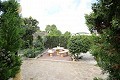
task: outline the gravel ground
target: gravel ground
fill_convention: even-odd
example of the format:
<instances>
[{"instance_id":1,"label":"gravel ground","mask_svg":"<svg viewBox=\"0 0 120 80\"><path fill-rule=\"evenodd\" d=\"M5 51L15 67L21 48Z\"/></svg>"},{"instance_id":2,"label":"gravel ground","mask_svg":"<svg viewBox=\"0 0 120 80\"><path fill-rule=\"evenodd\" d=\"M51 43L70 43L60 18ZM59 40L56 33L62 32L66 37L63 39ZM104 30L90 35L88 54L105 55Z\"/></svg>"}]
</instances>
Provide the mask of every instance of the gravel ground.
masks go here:
<instances>
[{"instance_id":1,"label":"gravel ground","mask_svg":"<svg viewBox=\"0 0 120 80\"><path fill-rule=\"evenodd\" d=\"M101 71L99 67L95 66L96 63L92 56L88 53L86 54L80 54L83 55L83 59L78 62L72 61L50 60L43 59L37 58L39 59L24 60L22 66L22 76L23 80L93 80L94 77L106 77L101 74Z\"/></svg>"}]
</instances>

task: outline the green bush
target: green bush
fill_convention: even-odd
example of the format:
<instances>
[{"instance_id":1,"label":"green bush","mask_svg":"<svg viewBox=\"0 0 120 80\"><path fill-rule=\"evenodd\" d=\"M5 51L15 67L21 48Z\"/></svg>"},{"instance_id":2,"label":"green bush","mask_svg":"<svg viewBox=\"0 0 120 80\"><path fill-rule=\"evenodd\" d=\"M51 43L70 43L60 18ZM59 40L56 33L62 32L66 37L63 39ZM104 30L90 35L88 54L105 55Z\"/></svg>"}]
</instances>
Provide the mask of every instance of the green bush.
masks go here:
<instances>
[{"instance_id":1,"label":"green bush","mask_svg":"<svg viewBox=\"0 0 120 80\"><path fill-rule=\"evenodd\" d=\"M22 46L23 50L25 48L26 49L32 47L33 47L33 42L34 38L33 34L38 30L39 30L39 27L37 26L39 22L35 19L34 19L31 17L27 18L23 18L23 29L25 30L24 33L25 33L22 38L24 42L24 45Z\"/></svg>"},{"instance_id":2,"label":"green bush","mask_svg":"<svg viewBox=\"0 0 120 80\"><path fill-rule=\"evenodd\" d=\"M59 42L60 46L61 46L65 48L67 48L68 42L70 40L70 36L60 36L59 38Z\"/></svg>"},{"instance_id":3,"label":"green bush","mask_svg":"<svg viewBox=\"0 0 120 80\"><path fill-rule=\"evenodd\" d=\"M44 42L45 48L52 48L57 46L61 46L65 48L67 48L68 40L69 42L70 37L62 36L46 36L46 41Z\"/></svg>"},{"instance_id":4,"label":"green bush","mask_svg":"<svg viewBox=\"0 0 120 80\"><path fill-rule=\"evenodd\" d=\"M51 48L55 47L59 45L59 36L46 36L46 42L44 44L46 49L47 48Z\"/></svg>"},{"instance_id":5,"label":"green bush","mask_svg":"<svg viewBox=\"0 0 120 80\"><path fill-rule=\"evenodd\" d=\"M24 55L29 58L35 58L36 55L34 53L34 49L28 49L26 50Z\"/></svg>"},{"instance_id":6,"label":"green bush","mask_svg":"<svg viewBox=\"0 0 120 80\"><path fill-rule=\"evenodd\" d=\"M72 55L78 60L80 53L86 53L90 48L90 42L87 36L82 35L78 35L76 36L72 36L72 37L69 42L68 44L68 48Z\"/></svg>"},{"instance_id":7,"label":"green bush","mask_svg":"<svg viewBox=\"0 0 120 80\"><path fill-rule=\"evenodd\" d=\"M3 13L1 14L0 15L0 80L7 80L12 77L13 77L18 73L20 69L21 63L20 57L18 55L18 50L20 49L21 45L21 38L23 34L23 31L21 25L22 27L22 21L21 17L18 12L18 9L20 5L14 0L6 0L1 2L0 3L0 13Z\"/></svg>"},{"instance_id":8,"label":"green bush","mask_svg":"<svg viewBox=\"0 0 120 80\"><path fill-rule=\"evenodd\" d=\"M34 58L40 54L41 54L43 50L37 50L32 48L31 50L30 48L22 51L24 51L24 56L28 58Z\"/></svg>"},{"instance_id":9,"label":"green bush","mask_svg":"<svg viewBox=\"0 0 120 80\"><path fill-rule=\"evenodd\" d=\"M35 50L41 50L41 52L44 48L44 46L42 42L38 41L37 41L33 43L34 45Z\"/></svg>"},{"instance_id":10,"label":"green bush","mask_svg":"<svg viewBox=\"0 0 120 80\"><path fill-rule=\"evenodd\" d=\"M29 58L34 58L40 54L41 54L44 49L43 38L42 40L41 36L39 36L36 38L38 39L33 42L33 47L31 48L26 49L24 55Z\"/></svg>"},{"instance_id":11,"label":"green bush","mask_svg":"<svg viewBox=\"0 0 120 80\"><path fill-rule=\"evenodd\" d=\"M100 40L100 37L95 35L96 34L93 34L90 39L91 43L90 52L94 57L97 62L99 58L98 56L100 55L98 55L100 50L99 48L101 47L96 46L102 43L98 40Z\"/></svg>"},{"instance_id":12,"label":"green bush","mask_svg":"<svg viewBox=\"0 0 120 80\"><path fill-rule=\"evenodd\" d=\"M1 55L0 60L0 77L1 75L0 80L7 80L11 77L14 77L19 71L21 63L21 61L20 57L14 54L14 52L9 52L11 51L6 52L3 48L0 52L0 57Z\"/></svg>"},{"instance_id":13,"label":"green bush","mask_svg":"<svg viewBox=\"0 0 120 80\"><path fill-rule=\"evenodd\" d=\"M35 46L33 46L35 50L36 51L40 51L41 53L44 49L44 47L43 38L40 36L38 36L36 41L33 42L33 45Z\"/></svg>"},{"instance_id":14,"label":"green bush","mask_svg":"<svg viewBox=\"0 0 120 80\"><path fill-rule=\"evenodd\" d=\"M94 42L95 42L93 46L91 52L92 50L92 53L96 58L98 65L104 72L105 73L109 74L108 76L108 80L120 80L120 44L119 46L120 42L120 9L119 0L97 0L97 2L92 5L92 10L94 11L90 14L85 16L86 20L86 23L89 29L92 33L96 33L97 31L98 37L99 38L94 38Z\"/></svg>"}]
</instances>

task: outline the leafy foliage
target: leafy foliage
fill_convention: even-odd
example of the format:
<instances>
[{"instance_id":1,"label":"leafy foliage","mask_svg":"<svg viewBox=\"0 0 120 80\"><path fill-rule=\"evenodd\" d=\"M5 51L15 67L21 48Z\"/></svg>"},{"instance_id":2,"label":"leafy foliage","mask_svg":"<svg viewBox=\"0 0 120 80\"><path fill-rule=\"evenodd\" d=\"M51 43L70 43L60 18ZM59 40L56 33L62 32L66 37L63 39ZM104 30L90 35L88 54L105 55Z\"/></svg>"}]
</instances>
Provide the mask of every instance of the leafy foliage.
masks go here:
<instances>
[{"instance_id":1,"label":"leafy foliage","mask_svg":"<svg viewBox=\"0 0 120 80\"><path fill-rule=\"evenodd\" d=\"M36 41L34 43L34 47L37 51L38 50L42 51L44 49L44 45L43 40L41 36L38 36Z\"/></svg>"},{"instance_id":2,"label":"leafy foliage","mask_svg":"<svg viewBox=\"0 0 120 80\"><path fill-rule=\"evenodd\" d=\"M74 54L74 56L77 60L80 54L81 53L85 53L89 50L90 46L89 47L90 42L87 36L83 35L75 35L77 36L72 36L72 37L69 42L68 45L69 51L70 51L73 56Z\"/></svg>"},{"instance_id":3,"label":"leafy foliage","mask_svg":"<svg viewBox=\"0 0 120 80\"><path fill-rule=\"evenodd\" d=\"M25 34L23 35L24 45L23 47L26 48L32 47L33 45L33 35L38 29L39 31L39 27L36 25L38 25L38 21L37 20L32 18L33 17L28 17L30 18L25 18L23 19L24 23L23 27L25 30Z\"/></svg>"},{"instance_id":4,"label":"leafy foliage","mask_svg":"<svg viewBox=\"0 0 120 80\"><path fill-rule=\"evenodd\" d=\"M89 15L87 15L86 20L88 22L86 22L89 28L89 29L93 28L95 31L96 29L99 34L98 38L97 39L97 43L95 40L96 38L95 37L93 38L95 42L92 48L92 53L97 59L98 64L102 69L104 72L109 73L108 80L119 80L120 78L120 45L117 44L120 44L120 9L119 0L98 0L98 2L93 4L92 8L94 12ZM90 22L88 21L91 20ZM91 25L92 23L92 26Z\"/></svg>"},{"instance_id":5,"label":"leafy foliage","mask_svg":"<svg viewBox=\"0 0 120 80\"><path fill-rule=\"evenodd\" d=\"M23 34L22 35L23 31L23 30L21 26L22 25L22 21L21 17L20 17L18 12L19 4L14 0L10 0L2 2L1 3L1 7L0 11L2 14L0 16L0 20L1 18L0 23L0 80L8 80L10 77L14 77L16 73L20 70L21 62L20 58L17 54L18 50L21 46L21 38Z\"/></svg>"},{"instance_id":6,"label":"leafy foliage","mask_svg":"<svg viewBox=\"0 0 120 80\"><path fill-rule=\"evenodd\" d=\"M52 24L54 25L47 25L45 29L46 31L47 33L48 31L48 35L44 37L44 40L45 48L52 48L57 46L61 46L65 48L67 48L68 40L70 39L71 35L71 33L67 31L63 34L62 34L60 30L57 29L56 25Z\"/></svg>"},{"instance_id":7,"label":"leafy foliage","mask_svg":"<svg viewBox=\"0 0 120 80\"><path fill-rule=\"evenodd\" d=\"M68 43L71 37L71 33L67 31L63 34L63 35L60 40L61 46L65 46L63 47L67 48ZM62 39L62 37L63 37L63 38Z\"/></svg>"},{"instance_id":8,"label":"leafy foliage","mask_svg":"<svg viewBox=\"0 0 120 80\"><path fill-rule=\"evenodd\" d=\"M65 37L71 37L71 33L67 31L63 34Z\"/></svg>"},{"instance_id":9,"label":"leafy foliage","mask_svg":"<svg viewBox=\"0 0 120 80\"><path fill-rule=\"evenodd\" d=\"M28 57L29 58L34 58L40 54L41 54L44 49L43 38L42 40L41 36L38 36L36 41L33 42L33 47L31 48L26 49L22 50L24 51L24 56Z\"/></svg>"},{"instance_id":10,"label":"leafy foliage","mask_svg":"<svg viewBox=\"0 0 120 80\"><path fill-rule=\"evenodd\" d=\"M48 31L48 36L61 36L61 34L62 34L60 30L57 29L56 25L52 24L54 25L47 25L45 29L46 31L47 33Z\"/></svg>"},{"instance_id":11,"label":"leafy foliage","mask_svg":"<svg viewBox=\"0 0 120 80\"><path fill-rule=\"evenodd\" d=\"M94 33L95 27L94 28L95 24L95 19L94 21L95 18L94 13L89 14L91 15L85 14L86 23L89 28L89 31L92 33Z\"/></svg>"},{"instance_id":12,"label":"leafy foliage","mask_svg":"<svg viewBox=\"0 0 120 80\"><path fill-rule=\"evenodd\" d=\"M69 42L70 37L62 36L46 36L46 41L44 42L45 48L52 48L57 46L61 46L65 48L67 48L68 40Z\"/></svg>"},{"instance_id":13,"label":"leafy foliage","mask_svg":"<svg viewBox=\"0 0 120 80\"><path fill-rule=\"evenodd\" d=\"M47 25L45 29L45 31L49 33L54 30L58 30L57 29L56 25L52 24L54 25Z\"/></svg>"},{"instance_id":14,"label":"leafy foliage","mask_svg":"<svg viewBox=\"0 0 120 80\"><path fill-rule=\"evenodd\" d=\"M59 45L59 36L46 36L46 42L44 44L46 49L47 48L51 48L55 47Z\"/></svg>"}]
</instances>

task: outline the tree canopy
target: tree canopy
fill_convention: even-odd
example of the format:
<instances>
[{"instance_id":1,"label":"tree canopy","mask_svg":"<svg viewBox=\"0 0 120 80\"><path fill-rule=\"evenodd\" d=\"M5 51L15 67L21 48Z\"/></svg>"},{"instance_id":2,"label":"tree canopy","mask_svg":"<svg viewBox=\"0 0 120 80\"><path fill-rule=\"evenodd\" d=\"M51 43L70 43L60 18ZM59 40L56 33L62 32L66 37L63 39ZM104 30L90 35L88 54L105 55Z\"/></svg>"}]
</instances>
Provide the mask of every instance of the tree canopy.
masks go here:
<instances>
[{"instance_id":1,"label":"tree canopy","mask_svg":"<svg viewBox=\"0 0 120 80\"><path fill-rule=\"evenodd\" d=\"M75 35L77 36L72 36L69 41L68 44L68 48L72 55L74 55L74 56L77 60L78 58L81 52L82 53L86 53L89 49L90 47L89 46L90 42L88 38L88 36L84 35Z\"/></svg>"},{"instance_id":2,"label":"tree canopy","mask_svg":"<svg viewBox=\"0 0 120 80\"><path fill-rule=\"evenodd\" d=\"M71 35L71 33L67 31L63 34L63 35L67 37L70 37Z\"/></svg>"},{"instance_id":3,"label":"tree canopy","mask_svg":"<svg viewBox=\"0 0 120 80\"><path fill-rule=\"evenodd\" d=\"M24 48L27 48L33 45L33 34L38 30L39 30L38 24L39 22L35 19L34 19L31 17L27 18L23 18L24 24L23 25L24 31L25 29L25 34L23 35L23 39L25 43L24 44Z\"/></svg>"},{"instance_id":4,"label":"tree canopy","mask_svg":"<svg viewBox=\"0 0 120 80\"><path fill-rule=\"evenodd\" d=\"M96 44L95 43L92 49L92 52L94 56L96 56L97 59L98 57L98 64L103 70L104 71L107 73L109 73L108 79L111 80L119 80L120 78L120 45L117 44L120 44L120 7L119 0L98 0L96 4L95 2L92 6L92 8L93 12L89 15L87 15L85 16L86 20L86 24L87 24L90 31L93 32L94 32L95 29L98 32L99 36L98 36Z\"/></svg>"},{"instance_id":5,"label":"tree canopy","mask_svg":"<svg viewBox=\"0 0 120 80\"><path fill-rule=\"evenodd\" d=\"M56 25L52 24L54 25L47 25L45 29L46 31L47 33L48 31L48 35L51 36L60 36L62 34L60 30L57 29Z\"/></svg>"}]
</instances>

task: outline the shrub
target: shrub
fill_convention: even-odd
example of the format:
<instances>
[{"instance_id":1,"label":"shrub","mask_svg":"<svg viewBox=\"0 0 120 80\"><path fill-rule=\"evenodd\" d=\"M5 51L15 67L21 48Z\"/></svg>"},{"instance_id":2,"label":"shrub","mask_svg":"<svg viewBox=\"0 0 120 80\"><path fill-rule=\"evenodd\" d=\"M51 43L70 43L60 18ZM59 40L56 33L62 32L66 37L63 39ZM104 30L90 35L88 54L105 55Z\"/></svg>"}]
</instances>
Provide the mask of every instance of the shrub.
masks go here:
<instances>
[{"instance_id":1,"label":"shrub","mask_svg":"<svg viewBox=\"0 0 120 80\"><path fill-rule=\"evenodd\" d=\"M83 35L79 35L77 36L73 36L70 40L68 44L68 48L72 55L77 59L79 58L80 53L85 53L89 50L90 46L89 47L90 43L90 42L88 38L86 38L88 37Z\"/></svg>"},{"instance_id":2,"label":"shrub","mask_svg":"<svg viewBox=\"0 0 120 80\"><path fill-rule=\"evenodd\" d=\"M30 58L34 58L43 52L44 49L42 47L42 49L39 47L35 48L30 48L23 50L24 52L24 56Z\"/></svg>"},{"instance_id":3,"label":"shrub","mask_svg":"<svg viewBox=\"0 0 120 80\"><path fill-rule=\"evenodd\" d=\"M33 43L35 51L39 50L40 52L44 50L44 45L43 40L41 36L38 36L36 41L34 42Z\"/></svg>"},{"instance_id":4,"label":"shrub","mask_svg":"<svg viewBox=\"0 0 120 80\"><path fill-rule=\"evenodd\" d=\"M95 43L92 49L92 54L97 58L97 62L100 68L105 72L109 74L108 79L109 80L120 80L120 44L119 46L120 42L120 9L119 0L97 0L97 2L92 5L92 9L93 11L90 15L86 15L86 23L89 29L92 33L96 33L96 31L99 35L98 36L97 43ZM94 40L96 40L95 38Z\"/></svg>"},{"instance_id":5,"label":"shrub","mask_svg":"<svg viewBox=\"0 0 120 80\"><path fill-rule=\"evenodd\" d=\"M32 48L27 48L29 49L23 50L24 52L24 56L28 58L34 58L40 54L41 54L43 50L38 50L37 48L37 50L34 48L30 49Z\"/></svg>"},{"instance_id":6,"label":"shrub","mask_svg":"<svg viewBox=\"0 0 120 80\"><path fill-rule=\"evenodd\" d=\"M26 57L31 58L35 58L36 55L34 53L34 49L27 49L24 54Z\"/></svg>"},{"instance_id":7,"label":"shrub","mask_svg":"<svg viewBox=\"0 0 120 80\"><path fill-rule=\"evenodd\" d=\"M43 41L41 37L42 36L38 36L37 41L36 39L33 43L33 47L31 48L26 49L24 55L29 58L36 58L34 57L38 56L38 54L42 53L42 52L44 49Z\"/></svg>"},{"instance_id":8,"label":"shrub","mask_svg":"<svg viewBox=\"0 0 120 80\"><path fill-rule=\"evenodd\" d=\"M23 34L22 35L23 31L21 25L22 25L22 21L21 17L18 12L19 4L14 0L8 0L6 1L2 1L0 4L0 80L7 80L11 77L13 77L18 73L20 69L21 63L20 57L18 55L18 51L21 46L21 38Z\"/></svg>"},{"instance_id":9,"label":"shrub","mask_svg":"<svg viewBox=\"0 0 120 80\"><path fill-rule=\"evenodd\" d=\"M65 48L67 48L68 41L70 38L71 37L61 36L46 36L46 41L44 42L45 48L52 48L57 46L61 46Z\"/></svg>"}]
</instances>

